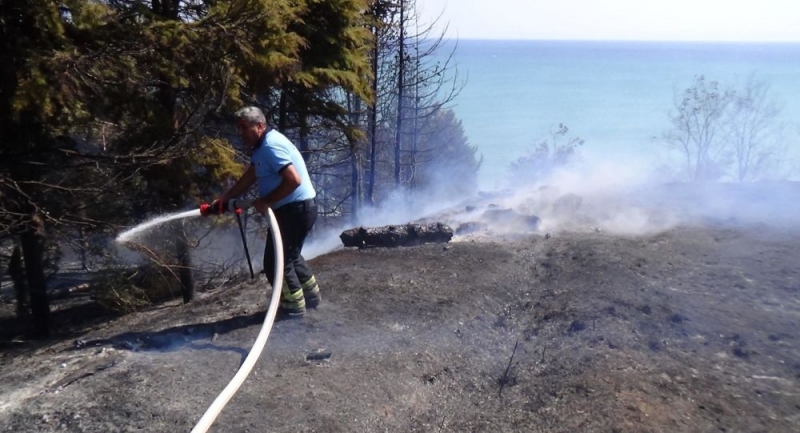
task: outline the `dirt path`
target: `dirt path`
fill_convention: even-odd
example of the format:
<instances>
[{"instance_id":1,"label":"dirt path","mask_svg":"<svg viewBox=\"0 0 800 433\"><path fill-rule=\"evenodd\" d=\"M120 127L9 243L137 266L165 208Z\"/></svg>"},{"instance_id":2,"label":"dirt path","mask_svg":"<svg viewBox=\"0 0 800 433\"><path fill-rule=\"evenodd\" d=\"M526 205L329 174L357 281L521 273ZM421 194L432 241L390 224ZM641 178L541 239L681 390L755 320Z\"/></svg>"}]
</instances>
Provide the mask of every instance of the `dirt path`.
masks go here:
<instances>
[{"instance_id":1,"label":"dirt path","mask_svg":"<svg viewBox=\"0 0 800 433\"><path fill-rule=\"evenodd\" d=\"M796 431L800 428L800 357L797 332L800 313L800 233L761 226L744 228L679 227L657 235L625 237L590 231L492 241L466 241L397 249L342 250L312 261L324 291L324 304L300 322L277 322L262 360L220 416L212 431L246 432L501 431L585 432ZM267 298L263 284L226 288L188 306L170 306L122 318L73 340L6 351L0 365L0 431L189 431L234 374L260 329ZM306 355L321 347L333 351L329 361L306 361Z\"/></svg>"}]
</instances>

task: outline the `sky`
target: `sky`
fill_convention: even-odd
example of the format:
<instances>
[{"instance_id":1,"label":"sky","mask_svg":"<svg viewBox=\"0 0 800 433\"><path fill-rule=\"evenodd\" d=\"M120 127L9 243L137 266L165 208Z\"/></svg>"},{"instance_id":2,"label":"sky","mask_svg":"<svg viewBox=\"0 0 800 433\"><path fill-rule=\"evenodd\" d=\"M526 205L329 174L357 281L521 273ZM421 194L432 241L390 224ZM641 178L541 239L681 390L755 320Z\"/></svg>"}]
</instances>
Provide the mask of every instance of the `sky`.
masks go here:
<instances>
[{"instance_id":1,"label":"sky","mask_svg":"<svg viewBox=\"0 0 800 433\"><path fill-rule=\"evenodd\" d=\"M432 23L441 15L437 24L441 28L448 24L446 37L462 39L533 39L556 40L617 40L672 41L800 42L800 0L416 0L422 21Z\"/></svg>"}]
</instances>

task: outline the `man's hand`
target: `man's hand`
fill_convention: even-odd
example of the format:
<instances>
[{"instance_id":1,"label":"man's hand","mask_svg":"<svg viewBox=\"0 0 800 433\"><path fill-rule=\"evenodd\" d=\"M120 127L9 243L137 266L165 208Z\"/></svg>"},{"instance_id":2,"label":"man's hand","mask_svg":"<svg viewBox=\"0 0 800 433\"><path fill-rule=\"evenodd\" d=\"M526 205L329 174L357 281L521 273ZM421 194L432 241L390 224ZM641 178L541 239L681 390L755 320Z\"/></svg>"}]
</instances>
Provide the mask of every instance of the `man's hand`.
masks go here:
<instances>
[{"instance_id":1,"label":"man's hand","mask_svg":"<svg viewBox=\"0 0 800 433\"><path fill-rule=\"evenodd\" d=\"M227 210L230 212L236 212L245 211L252 207L253 207L253 200L237 199L230 199L227 204Z\"/></svg>"},{"instance_id":2,"label":"man's hand","mask_svg":"<svg viewBox=\"0 0 800 433\"><path fill-rule=\"evenodd\" d=\"M229 200L227 196L224 195L214 200L211 204L210 207L212 213L220 215L225 212L228 200Z\"/></svg>"}]
</instances>

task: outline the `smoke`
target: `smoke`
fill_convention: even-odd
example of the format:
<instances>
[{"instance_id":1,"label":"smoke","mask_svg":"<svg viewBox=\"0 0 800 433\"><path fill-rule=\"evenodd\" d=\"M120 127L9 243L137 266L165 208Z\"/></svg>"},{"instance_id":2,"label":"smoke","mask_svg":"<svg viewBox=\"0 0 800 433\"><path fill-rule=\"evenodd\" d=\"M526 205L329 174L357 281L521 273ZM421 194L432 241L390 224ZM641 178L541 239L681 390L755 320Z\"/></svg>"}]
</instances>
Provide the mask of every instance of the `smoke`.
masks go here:
<instances>
[{"instance_id":1,"label":"smoke","mask_svg":"<svg viewBox=\"0 0 800 433\"><path fill-rule=\"evenodd\" d=\"M471 188L461 188L459 177L444 170L438 173L428 189L398 190L377 204L360 209L356 221L320 219L304 245L303 255L307 260L343 248L340 236L343 231L363 226L372 227L413 222L443 222L456 231L455 241L473 236L498 236L553 233L563 230L595 230L624 235L641 235L662 232L679 225L703 224L736 225L765 224L782 227L800 227L800 181L769 181L743 183L725 182L690 183L675 181L680 173L667 167L679 167L679 161L670 160L666 153L655 158L642 155L588 155L567 165L552 168L544 179L512 183L513 187L498 191L477 192ZM212 227L208 223L209 219L186 219L199 243L192 253L195 268L230 269L227 273L248 272L240 235L234 223L223 218ZM256 216L248 224L247 240L255 273L261 271L266 230L266 220ZM139 240L148 245L163 237L163 230L152 230Z\"/></svg>"},{"instance_id":2,"label":"smoke","mask_svg":"<svg viewBox=\"0 0 800 433\"><path fill-rule=\"evenodd\" d=\"M340 237L341 233L346 230L359 227L373 227L389 225L400 225L423 220L466 199L466 195L460 195L451 189L432 188L411 191L402 189L396 190L385 200L373 206L364 206L358 211L358 216L354 222L343 222L325 227L317 226L311 234L304 247L302 255L308 260L343 247Z\"/></svg>"},{"instance_id":3,"label":"smoke","mask_svg":"<svg viewBox=\"0 0 800 433\"><path fill-rule=\"evenodd\" d=\"M189 240L192 264L196 280L200 282L209 281L222 281L236 278L249 272L240 233L236 223L228 216L203 218L188 218L177 221L163 221L159 224L150 224L147 229L137 232L135 237L123 243L109 240L107 247L112 252L115 264L125 266L139 265L152 261L172 264L175 256L177 239L185 234ZM247 241L252 260L254 272L261 271L264 243L263 230L251 220L247 225Z\"/></svg>"},{"instance_id":4,"label":"smoke","mask_svg":"<svg viewBox=\"0 0 800 433\"><path fill-rule=\"evenodd\" d=\"M675 181L675 173L665 168L673 165L662 155L656 160L643 156L628 155L602 157L595 156L566 166L553 169L548 177L532 184L519 186L492 200L496 205L541 218L540 231L595 229L618 234L639 235L664 231L679 225L703 224L738 225L765 224L782 227L800 227L800 183L791 181L769 181L744 183L724 182L690 183Z\"/></svg>"},{"instance_id":5,"label":"smoke","mask_svg":"<svg viewBox=\"0 0 800 433\"><path fill-rule=\"evenodd\" d=\"M560 229L588 227L621 234L642 234L666 230L678 223L674 215L666 209L655 209L634 198L653 186L664 181L652 164L642 157L628 155L609 158L593 157L568 166L555 169L549 177L543 181L543 185L552 190L547 193L553 201L548 207L546 202L542 210L542 229L556 231ZM580 206L566 209L559 205L568 193L580 198Z\"/></svg>"},{"instance_id":6,"label":"smoke","mask_svg":"<svg viewBox=\"0 0 800 433\"><path fill-rule=\"evenodd\" d=\"M229 278L249 272L241 236L236 223L228 216L204 218L190 218L177 222L162 218L158 223L149 223L146 228L136 231L135 241L124 243L113 242L108 246L115 251L115 256L120 264L131 265L144 263L147 259L141 253L153 254L172 253L176 237L180 231L186 232L194 245L192 249L192 266L210 278ZM420 220L441 210L464 198L455 194L452 189L446 190L439 188L423 190L398 190L375 206L366 206L360 209L356 222L340 221L332 224L320 219L304 245L303 256L308 260L343 247L340 236L343 231L362 226L381 226L393 224L397 225ZM253 269L256 274L263 270L263 261L268 225L267 218L252 213L245 220L247 243Z\"/></svg>"}]
</instances>

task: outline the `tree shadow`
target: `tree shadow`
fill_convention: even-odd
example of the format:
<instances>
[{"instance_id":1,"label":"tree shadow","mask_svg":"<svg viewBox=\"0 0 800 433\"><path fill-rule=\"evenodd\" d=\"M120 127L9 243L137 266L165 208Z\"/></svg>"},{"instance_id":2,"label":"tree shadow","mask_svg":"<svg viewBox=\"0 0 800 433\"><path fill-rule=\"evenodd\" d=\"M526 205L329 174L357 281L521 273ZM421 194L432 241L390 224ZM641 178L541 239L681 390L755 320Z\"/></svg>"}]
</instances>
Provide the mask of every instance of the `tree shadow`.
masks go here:
<instances>
[{"instance_id":1,"label":"tree shadow","mask_svg":"<svg viewBox=\"0 0 800 433\"><path fill-rule=\"evenodd\" d=\"M86 340L76 340L69 351L82 350L100 347L112 347L119 350L125 350L135 352L172 352L188 348L195 350L209 350L229 352L234 352L240 354L243 362L249 351L238 347L230 346L220 346L212 343L217 336L223 334L262 323L266 312L257 312L250 315L230 318L215 322L183 325L165 329L155 332L127 332L104 339ZM211 340L212 342L197 343L201 340Z\"/></svg>"},{"instance_id":2,"label":"tree shadow","mask_svg":"<svg viewBox=\"0 0 800 433\"><path fill-rule=\"evenodd\" d=\"M34 350L51 345L55 342L66 340L83 334L89 330L106 323L122 315L92 301L86 302L78 301L67 307L61 307L50 312L49 318L51 331L49 337L42 339L35 339L34 330L31 317L21 319L16 316L6 316L0 317L0 350L9 347L13 347L24 350Z\"/></svg>"}]
</instances>

